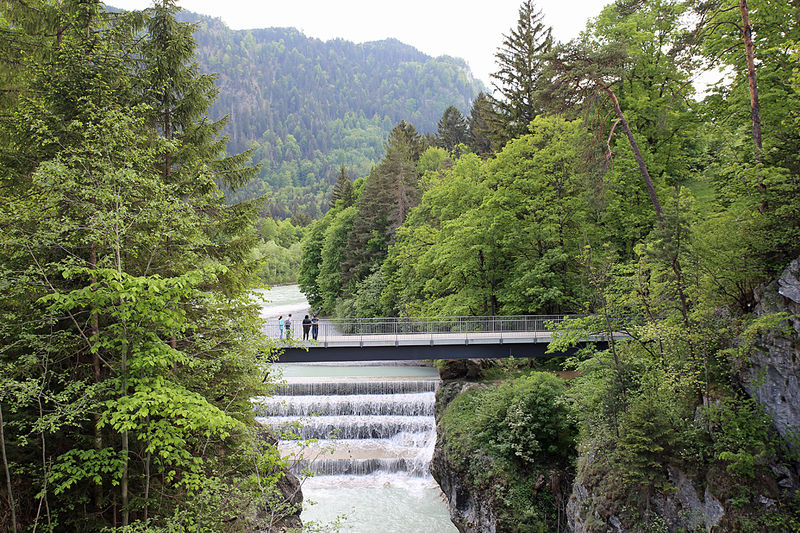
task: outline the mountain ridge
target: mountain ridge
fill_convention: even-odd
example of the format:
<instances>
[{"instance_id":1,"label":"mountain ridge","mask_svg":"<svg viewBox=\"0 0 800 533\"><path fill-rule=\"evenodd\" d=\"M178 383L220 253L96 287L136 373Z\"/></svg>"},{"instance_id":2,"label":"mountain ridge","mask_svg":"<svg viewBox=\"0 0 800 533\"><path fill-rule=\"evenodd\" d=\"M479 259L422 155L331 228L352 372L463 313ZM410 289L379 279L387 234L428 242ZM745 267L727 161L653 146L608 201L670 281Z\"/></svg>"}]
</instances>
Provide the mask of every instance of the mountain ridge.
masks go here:
<instances>
[{"instance_id":1,"label":"mountain ridge","mask_svg":"<svg viewBox=\"0 0 800 533\"><path fill-rule=\"evenodd\" d=\"M473 100L485 86L472 75L466 60L445 55L433 57L395 38L357 43L340 38L326 40L307 36L295 27L274 27L232 31L221 19L182 10L178 20L195 24L196 55L200 72L217 75L219 95L209 115L214 121L229 115L229 121L224 131L229 138L228 151L236 153L252 149L252 164L261 164L260 178L238 191L225 191L231 203L267 195L266 213L280 219L304 212L314 219L323 213L340 167L344 166L352 178L363 176L383 157L383 145L391 129L402 120L411 123L422 133L433 133L445 109L452 104L466 114Z\"/></svg>"}]
</instances>

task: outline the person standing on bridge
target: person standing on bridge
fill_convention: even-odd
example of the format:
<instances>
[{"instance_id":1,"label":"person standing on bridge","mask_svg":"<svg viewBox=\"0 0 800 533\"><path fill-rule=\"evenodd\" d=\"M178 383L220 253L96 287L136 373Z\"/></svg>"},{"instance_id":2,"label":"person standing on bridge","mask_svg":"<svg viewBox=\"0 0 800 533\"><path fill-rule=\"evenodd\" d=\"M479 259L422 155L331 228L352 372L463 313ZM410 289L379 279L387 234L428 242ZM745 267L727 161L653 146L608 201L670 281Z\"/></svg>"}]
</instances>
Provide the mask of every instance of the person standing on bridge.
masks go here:
<instances>
[{"instance_id":1,"label":"person standing on bridge","mask_svg":"<svg viewBox=\"0 0 800 533\"><path fill-rule=\"evenodd\" d=\"M278 323L279 331L280 334L279 339L283 339L285 326L284 324L283 315L280 315L278 319Z\"/></svg>"},{"instance_id":2,"label":"person standing on bridge","mask_svg":"<svg viewBox=\"0 0 800 533\"><path fill-rule=\"evenodd\" d=\"M309 340L309 332L311 328L312 322L308 315L306 314L302 322L303 336L303 340Z\"/></svg>"},{"instance_id":3,"label":"person standing on bridge","mask_svg":"<svg viewBox=\"0 0 800 533\"><path fill-rule=\"evenodd\" d=\"M316 314L315 314L311 320L311 331L313 340L317 340L318 338L319 320Z\"/></svg>"},{"instance_id":4,"label":"person standing on bridge","mask_svg":"<svg viewBox=\"0 0 800 533\"><path fill-rule=\"evenodd\" d=\"M291 322L292 314L289 314L285 321L286 337L288 341L291 337Z\"/></svg>"}]
</instances>

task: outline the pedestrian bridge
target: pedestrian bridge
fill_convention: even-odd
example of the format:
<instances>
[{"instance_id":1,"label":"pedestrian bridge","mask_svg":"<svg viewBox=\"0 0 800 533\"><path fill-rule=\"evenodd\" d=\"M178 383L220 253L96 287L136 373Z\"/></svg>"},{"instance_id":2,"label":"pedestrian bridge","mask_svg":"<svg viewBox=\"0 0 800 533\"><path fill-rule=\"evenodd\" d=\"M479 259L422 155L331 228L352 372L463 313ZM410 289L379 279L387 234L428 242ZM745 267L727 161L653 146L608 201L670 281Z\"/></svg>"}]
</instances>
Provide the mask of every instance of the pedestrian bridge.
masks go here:
<instances>
[{"instance_id":1,"label":"pedestrian bridge","mask_svg":"<svg viewBox=\"0 0 800 533\"><path fill-rule=\"evenodd\" d=\"M553 326L569 317L565 315L527 315L520 316L462 317L382 318L322 319L319 324L316 341L310 331L308 340L303 339L302 321L295 318L292 322L291 337L280 340L277 323L267 324L267 333L284 346L280 362L362 361L483 358L505 358L510 357L527 358L559 355L545 353L552 336ZM592 338L584 341L606 346L606 339ZM574 350L562 355L571 355Z\"/></svg>"}]
</instances>

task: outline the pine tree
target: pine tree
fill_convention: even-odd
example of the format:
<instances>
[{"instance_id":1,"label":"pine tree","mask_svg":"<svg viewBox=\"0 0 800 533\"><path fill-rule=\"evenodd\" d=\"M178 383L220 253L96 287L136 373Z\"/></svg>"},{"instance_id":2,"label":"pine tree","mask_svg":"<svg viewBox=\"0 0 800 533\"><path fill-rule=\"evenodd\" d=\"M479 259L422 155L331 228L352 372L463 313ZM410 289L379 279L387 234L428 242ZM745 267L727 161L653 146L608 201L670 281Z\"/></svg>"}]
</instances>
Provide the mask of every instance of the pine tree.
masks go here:
<instances>
[{"instance_id":1,"label":"pine tree","mask_svg":"<svg viewBox=\"0 0 800 533\"><path fill-rule=\"evenodd\" d=\"M147 25L147 39L143 47L146 71L143 77L145 100L153 108L153 125L165 139L181 141L175 149L166 151L162 171L166 179L177 172L189 161L200 159L207 165L220 185L235 189L246 184L257 175L258 169L249 166L250 152L230 156L226 155L225 146L227 139L219 136L228 118L211 123L207 118L207 114L218 93L213 75L200 74L195 54L194 25L180 22L174 17L179 10L174 0L159 0L155 5Z\"/></svg>"},{"instance_id":2,"label":"pine tree","mask_svg":"<svg viewBox=\"0 0 800 533\"><path fill-rule=\"evenodd\" d=\"M500 128L506 140L527 133L529 124L542 110L538 95L543 88L544 79L542 73L545 67L544 57L552 48L551 28L545 26L541 11L536 11L533 0L524 0L519 10L517 26L511 29L509 34L504 36L503 45L495 55L499 70L491 75L499 96L493 101L500 114Z\"/></svg>"},{"instance_id":3,"label":"pine tree","mask_svg":"<svg viewBox=\"0 0 800 533\"><path fill-rule=\"evenodd\" d=\"M485 93L481 91L473 102L470 112L469 121L469 145L475 152L483 157L486 157L493 153L493 140L497 137L495 125L498 123L498 118L490 97Z\"/></svg>"},{"instance_id":4,"label":"pine tree","mask_svg":"<svg viewBox=\"0 0 800 533\"><path fill-rule=\"evenodd\" d=\"M420 198L419 175L416 166L425 146L416 130L411 124L401 121L392 131L386 143L386 156L373 170L367 179L358 206L358 214L348 241L343 268L345 281L360 281L372 272L386 256L389 245L392 241L397 230L411 209L418 204Z\"/></svg>"},{"instance_id":5,"label":"pine tree","mask_svg":"<svg viewBox=\"0 0 800 533\"><path fill-rule=\"evenodd\" d=\"M212 122L206 117L218 93L213 76L200 73L195 56L194 25L177 21L175 15L179 10L174 0L159 0L152 9L147 25L147 34L143 46L143 59L146 66L140 89L144 100L151 108L152 127L171 144L164 151L159 167L165 181L179 187L189 203L212 222L208 227L214 229L207 235L209 246L203 244L202 254L209 253L217 261L228 264L229 270L225 276L226 290L239 291L248 288L241 280L247 279L254 267L249 254L255 235L247 230L261 206L260 199L233 206L226 206L223 198L217 194L217 185L232 191L244 185L257 175L259 168L249 166L250 152L231 155L226 154L226 137L219 137L227 119ZM214 181L195 179L199 172Z\"/></svg>"}]
</instances>

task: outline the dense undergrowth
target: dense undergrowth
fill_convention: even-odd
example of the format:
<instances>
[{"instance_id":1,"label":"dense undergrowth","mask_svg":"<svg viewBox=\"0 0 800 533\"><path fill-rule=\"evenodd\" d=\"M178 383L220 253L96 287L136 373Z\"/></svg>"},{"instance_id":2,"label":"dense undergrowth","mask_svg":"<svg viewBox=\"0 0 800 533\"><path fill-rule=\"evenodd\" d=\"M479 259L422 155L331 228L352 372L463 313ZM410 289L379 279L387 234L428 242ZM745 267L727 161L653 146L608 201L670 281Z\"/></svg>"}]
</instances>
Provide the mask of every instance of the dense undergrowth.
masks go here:
<instances>
[{"instance_id":1,"label":"dense undergrowth","mask_svg":"<svg viewBox=\"0 0 800 533\"><path fill-rule=\"evenodd\" d=\"M565 493L571 479L571 464L575 457L577 430L565 399L566 386L560 378L548 373L534 372L499 383L485 383L456 396L441 414L441 425L446 455L455 468L463 473L463 479L469 480L469 490L491 496L499 531L553 531L564 524Z\"/></svg>"}]
</instances>

